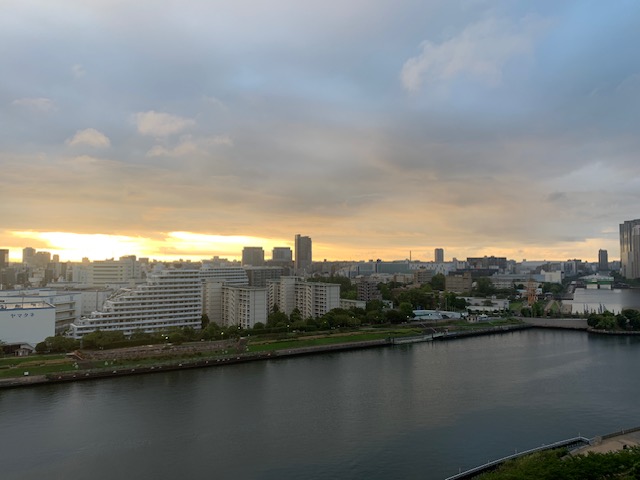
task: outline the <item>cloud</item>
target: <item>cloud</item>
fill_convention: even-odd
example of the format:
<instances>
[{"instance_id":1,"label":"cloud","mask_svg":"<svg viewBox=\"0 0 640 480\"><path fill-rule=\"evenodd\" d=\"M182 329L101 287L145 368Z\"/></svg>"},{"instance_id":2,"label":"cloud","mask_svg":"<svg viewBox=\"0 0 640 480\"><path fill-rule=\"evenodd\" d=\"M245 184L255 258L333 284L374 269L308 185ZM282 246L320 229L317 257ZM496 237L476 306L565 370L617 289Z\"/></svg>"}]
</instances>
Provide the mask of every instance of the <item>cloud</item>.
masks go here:
<instances>
[{"instance_id":1,"label":"cloud","mask_svg":"<svg viewBox=\"0 0 640 480\"><path fill-rule=\"evenodd\" d=\"M85 76L86 72L86 71L82 65L78 64L74 64L71 68L71 71L74 77L77 79Z\"/></svg>"},{"instance_id":2,"label":"cloud","mask_svg":"<svg viewBox=\"0 0 640 480\"><path fill-rule=\"evenodd\" d=\"M410 91L418 91L424 82L448 81L465 74L475 78L489 85L496 85L501 83L503 67L511 58L530 52L536 38L548 23L538 17L528 16L517 23L505 19L489 18L468 26L458 35L440 43L425 41L421 44L422 51L418 56L410 58L404 63L400 76L404 88Z\"/></svg>"},{"instance_id":3,"label":"cloud","mask_svg":"<svg viewBox=\"0 0 640 480\"><path fill-rule=\"evenodd\" d=\"M137 126L138 132L143 135L159 137L163 137L178 133L197 124L194 120L166 113L152 111L140 112L133 115L133 119Z\"/></svg>"},{"instance_id":4,"label":"cloud","mask_svg":"<svg viewBox=\"0 0 640 480\"><path fill-rule=\"evenodd\" d=\"M233 141L229 135L223 135L199 138L196 138L191 135L185 135L180 138L180 142L174 148L170 148L160 145L156 145L149 150L146 154L147 157L155 157L164 156L177 157L193 155L199 155L206 154L212 148L219 146L233 146Z\"/></svg>"},{"instance_id":5,"label":"cloud","mask_svg":"<svg viewBox=\"0 0 640 480\"><path fill-rule=\"evenodd\" d=\"M222 101L215 97L211 96L203 96L203 101L207 104L225 110L227 109L227 107Z\"/></svg>"},{"instance_id":6,"label":"cloud","mask_svg":"<svg viewBox=\"0 0 640 480\"><path fill-rule=\"evenodd\" d=\"M86 145L97 148L105 148L111 145L110 139L105 135L97 130L89 127L88 129L77 131L73 138L67 139L65 143L69 146L73 146Z\"/></svg>"},{"instance_id":7,"label":"cloud","mask_svg":"<svg viewBox=\"0 0 640 480\"><path fill-rule=\"evenodd\" d=\"M55 103L51 99L42 97L28 97L24 98L17 99L12 102L12 105L23 107L34 110L45 112L51 111L55 109Z\"/></svg>"}]
</instances>

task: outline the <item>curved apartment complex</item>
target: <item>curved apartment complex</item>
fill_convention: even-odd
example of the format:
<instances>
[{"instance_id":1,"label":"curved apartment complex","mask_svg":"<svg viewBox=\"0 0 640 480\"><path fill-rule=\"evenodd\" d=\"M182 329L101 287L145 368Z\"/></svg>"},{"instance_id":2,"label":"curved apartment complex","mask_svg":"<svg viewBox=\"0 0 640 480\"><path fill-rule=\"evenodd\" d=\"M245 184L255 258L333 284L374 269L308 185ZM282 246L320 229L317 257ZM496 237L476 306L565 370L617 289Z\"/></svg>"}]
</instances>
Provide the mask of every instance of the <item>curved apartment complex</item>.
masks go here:
<instances>
[{"instance_id":1,"label":"curved apartment complex","mask_svg":"<svg viewBox=\"0 0 640 480\"><path fill-rule=\"evenodd\" d=\"M202 281L199 270L169 269L150 273L147 279L147 283L133 288L123 288L114 293L105 303L102 311L94 312L90 315L70 325L69 335L75 338L80 338L86 334L97 330L110 331L122 331L127 336L139 330L146 332L156 332L172 327L187 327L200 328L202 316Z\"/></svg>"}]
</instances>

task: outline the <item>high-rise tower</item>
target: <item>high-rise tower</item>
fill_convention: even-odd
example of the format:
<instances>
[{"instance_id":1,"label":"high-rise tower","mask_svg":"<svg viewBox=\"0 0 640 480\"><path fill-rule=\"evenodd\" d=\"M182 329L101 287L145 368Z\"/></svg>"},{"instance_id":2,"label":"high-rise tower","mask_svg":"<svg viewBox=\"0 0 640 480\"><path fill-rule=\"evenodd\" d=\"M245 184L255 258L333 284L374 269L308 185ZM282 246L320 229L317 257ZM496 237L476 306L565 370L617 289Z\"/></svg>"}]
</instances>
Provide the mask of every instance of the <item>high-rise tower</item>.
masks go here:
<instances>
[{"instance_id":1,"label":"high-rise tower","mask_svg":"<svg viewBox=\"0 0 640 480\"><path fill-rule=\"evenodd\" d=\"M608 261L608 251L603 249L600 249L598 253L598 271L607 271L609 270Z\"/></svg>"},{"instance_id":2,"label":"high-rise tower","mask_svg":"<svg viewBox=\"0 0 640 480\"><path fill-rule=\"evenodd\" d=\"M264 266L264 251L262 247L244 247L242 253L242 265L259 266Z\"/></svg>"},{"instance_id":3,"label":"high-rise tower","mask_svg":"<svg viewBox=\"0 0 640 480\"><path fill-rule=\"evenodd\" d=\"M626 221L620 225L620 240L621 274L624 278L633 279L640 277L640 218L634 220Z\"/></svg>"},{"instance_id":4,"label":"high-rise tower","mask_svg":"<svg viewBox=\"0 0 640 480\"><path fill-rule=\"evenodd\" d=\"M303 275L311 273L312 259L312 241L310 237L306 236L302 236L299 234L295 234L295 260L294 267L296 275Z\"/></svg>"},{"instance_id":5,"label":"high-rise tower","mask_svg":"<svg viewBox=\"0 0 640 480\"><path fill-rule=\"evenodd\" d=\"M444 263L444 252L443 248L436 248L434 251L434 262L437 263Z\"/></svg>"}]
</instances>

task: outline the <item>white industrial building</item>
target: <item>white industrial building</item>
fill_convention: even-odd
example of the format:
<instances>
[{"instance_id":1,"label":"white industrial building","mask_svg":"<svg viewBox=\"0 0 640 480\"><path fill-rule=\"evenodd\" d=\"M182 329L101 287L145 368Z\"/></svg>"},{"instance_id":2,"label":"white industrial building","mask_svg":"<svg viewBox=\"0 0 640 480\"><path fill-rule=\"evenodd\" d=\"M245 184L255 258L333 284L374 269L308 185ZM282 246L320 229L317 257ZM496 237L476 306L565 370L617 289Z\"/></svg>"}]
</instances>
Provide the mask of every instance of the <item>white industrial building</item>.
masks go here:
<instances>
[{"instance_id":1,"label":"white industrial building","mask_svg":"<svg viewBox=\"0 0 640 480\"><path fill-rule=\"evenodd\" d=\"M55 332L55 326L56 310L54 306L42 301L32 302L23 302L16 299L4 297L0 301L0 340L6 344L25 343L34 346L43 341L50 336L54 336Z\"/></svg>"},{"instance_id":2,"label":"white industrial building","mask_svg":"<svg viewBox=\"0 0 640 480\"><path fill-rule=\"evenodd\" d=\"M45 302L55 307L55 334L63 333L69 328L70 324L81 318L82 310L82 294L79 292L71 292L59 291L49 288L41 288L39 289L5 290L0 292L0 300L5 300L5 303L11 303L13 300L27 304L32 302L37 303Z\"/></svg>"}]
</instances>

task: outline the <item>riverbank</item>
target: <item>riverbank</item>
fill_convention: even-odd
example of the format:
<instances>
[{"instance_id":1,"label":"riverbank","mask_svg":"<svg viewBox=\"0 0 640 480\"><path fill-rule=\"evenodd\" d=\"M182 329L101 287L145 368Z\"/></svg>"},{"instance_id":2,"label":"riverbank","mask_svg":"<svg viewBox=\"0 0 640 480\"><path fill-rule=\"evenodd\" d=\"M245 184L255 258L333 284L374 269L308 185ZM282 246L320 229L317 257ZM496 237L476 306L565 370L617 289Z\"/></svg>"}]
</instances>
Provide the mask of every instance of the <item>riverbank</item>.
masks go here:
<instances>
[{"instance_id":1,"label":"riverbank","mask_svg":"<svg viewBox=\"0 0 640 480\"><path fill-rule=\"evenodd\" d=\"M146 374L187 369L216 367L233 364L290 357L371 348L377 348L410 343L416 343L430 341L438 341L484 335L504 333L525 329L533 327L529 325L503 325L465 331L453 331L437 332L432 334L401 337L389 337L381 339L358 341L299 347L288 346L284 348L257 352L230 353L216 356L196 358L178 358L174 360L160 361L147 365L131 363L121 366L114 362L99 368L55 372L42 375L30 375L0 379L0 389L7 388L15 388L78 381Z\"/></svg>"}]
</instances>

